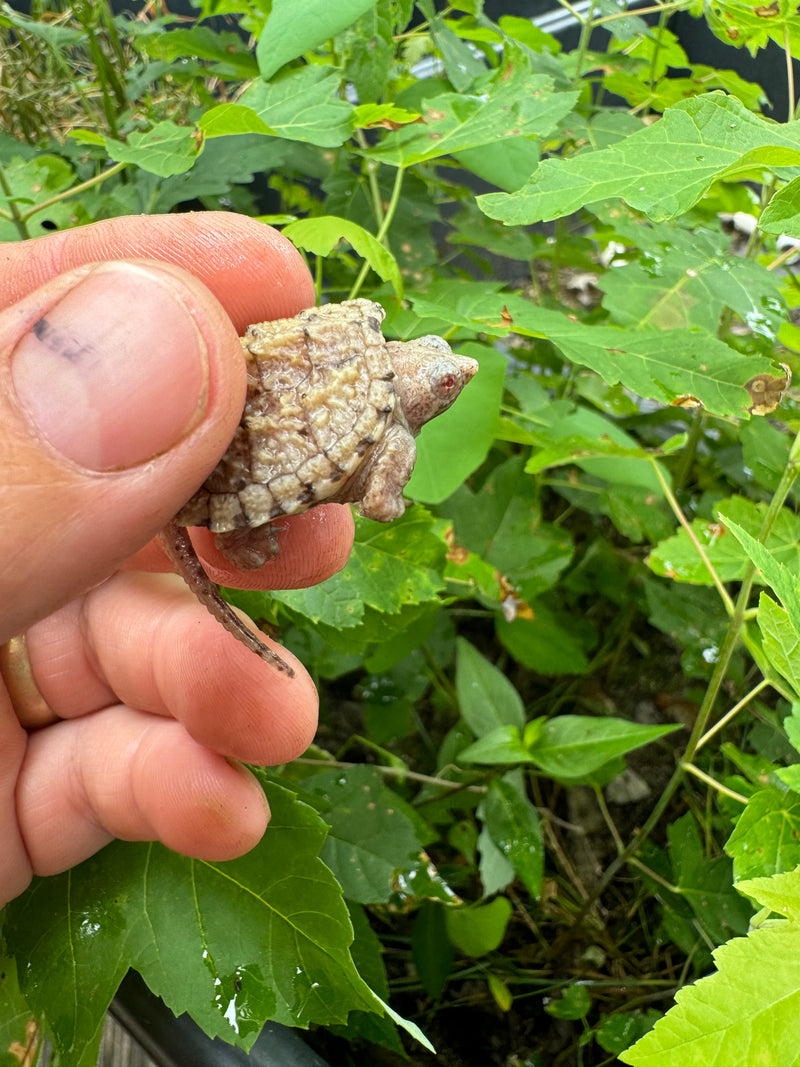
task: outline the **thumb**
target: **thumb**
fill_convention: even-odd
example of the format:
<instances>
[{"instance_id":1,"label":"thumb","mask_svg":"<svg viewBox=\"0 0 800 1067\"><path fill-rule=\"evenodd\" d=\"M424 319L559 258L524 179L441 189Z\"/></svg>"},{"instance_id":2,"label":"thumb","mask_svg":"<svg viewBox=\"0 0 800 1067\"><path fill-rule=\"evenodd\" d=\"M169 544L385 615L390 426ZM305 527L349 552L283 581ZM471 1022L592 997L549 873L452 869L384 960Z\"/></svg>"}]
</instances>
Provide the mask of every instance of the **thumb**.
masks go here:
<instances>
[{"instance_id":1,"label":"thumb","mask_svg":"<svg viewBox=\"0 0 800 1067\"><path fill-rule=\"evenodd\" d=\"M0 315L0 643L108 576L166 523L211 471L232 437L244 404L245 368L235 331L223 308L202 284L182 269L164 264L113 261L85 266L57 277Z\"/></svg>"}]
</instances>

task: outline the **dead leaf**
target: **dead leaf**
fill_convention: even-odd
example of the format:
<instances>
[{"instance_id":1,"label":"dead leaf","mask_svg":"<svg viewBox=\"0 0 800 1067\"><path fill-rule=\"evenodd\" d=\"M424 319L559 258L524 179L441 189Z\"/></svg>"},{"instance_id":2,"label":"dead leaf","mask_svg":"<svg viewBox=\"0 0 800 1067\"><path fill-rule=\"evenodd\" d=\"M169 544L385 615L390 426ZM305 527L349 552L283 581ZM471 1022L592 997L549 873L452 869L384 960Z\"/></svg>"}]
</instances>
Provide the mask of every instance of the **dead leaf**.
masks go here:
<instances>
[{"instance_id":1,"label":"dead leaf","mask_svg":"<svg viewBox=\"0 0 800 1067\"><path fill-rule=\"evenodd\" d=\"M780 377L765 373L757 375L745 383L744 387L750 396L752 403L748 411L752 414L762 416L772 413L778 406L789 388L791 381L791 371L787 364L780 364L786 373Z\"/></svg>"}]
</instances>

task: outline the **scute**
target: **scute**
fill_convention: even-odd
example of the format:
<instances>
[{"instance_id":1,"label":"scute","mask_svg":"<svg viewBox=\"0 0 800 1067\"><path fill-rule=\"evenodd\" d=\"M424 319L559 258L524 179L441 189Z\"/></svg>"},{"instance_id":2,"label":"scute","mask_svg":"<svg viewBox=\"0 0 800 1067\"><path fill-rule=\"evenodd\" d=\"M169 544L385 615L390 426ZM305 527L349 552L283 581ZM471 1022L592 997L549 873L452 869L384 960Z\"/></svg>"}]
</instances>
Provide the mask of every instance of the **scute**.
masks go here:
<instances>
[{"instance_id":1,"label":"scute","mask_svg":"<svg viewBox=\"0 0 800 1067\"><path fill-rule=\"evenodd\" d=\"M209 526L215 534L264 524L281 514L296 514L339 493L343 484L362 466L391 423L396 405L392 365L381 330L384 310L374 302L361 299L309 309L291 318L250 326L241 341L248 366L248 394L242 420L229 449L207 481L175 518L178 524Z\"/></svg>"}]
</instances>

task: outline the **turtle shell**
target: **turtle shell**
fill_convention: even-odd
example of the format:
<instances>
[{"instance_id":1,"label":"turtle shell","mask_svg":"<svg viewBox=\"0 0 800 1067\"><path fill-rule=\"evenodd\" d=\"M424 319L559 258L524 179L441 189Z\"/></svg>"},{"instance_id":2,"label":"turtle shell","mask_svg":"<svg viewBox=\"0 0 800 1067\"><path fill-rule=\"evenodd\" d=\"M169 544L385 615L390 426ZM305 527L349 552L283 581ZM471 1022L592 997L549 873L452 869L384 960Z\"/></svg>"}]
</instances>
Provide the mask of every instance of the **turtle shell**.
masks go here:
<instances>
[{"instance_id":1,"label":"turtle shell","mask_svg":"<svg viewBox=\"0 0 800 1067\"><path fill-rule=\"evenodd\" d=\"M260 526L280 516L297 514L342 492L348 480L361 468L394 419L397 403L393 381L395 375L380 327L385 314L381 306L364 298L309 309L291 318L251 325L241 340L247 363L247 397L242 419L230 447L204 484L175 518L183 526L208 526L215 533Z\"/></svg>"}]
</instances>

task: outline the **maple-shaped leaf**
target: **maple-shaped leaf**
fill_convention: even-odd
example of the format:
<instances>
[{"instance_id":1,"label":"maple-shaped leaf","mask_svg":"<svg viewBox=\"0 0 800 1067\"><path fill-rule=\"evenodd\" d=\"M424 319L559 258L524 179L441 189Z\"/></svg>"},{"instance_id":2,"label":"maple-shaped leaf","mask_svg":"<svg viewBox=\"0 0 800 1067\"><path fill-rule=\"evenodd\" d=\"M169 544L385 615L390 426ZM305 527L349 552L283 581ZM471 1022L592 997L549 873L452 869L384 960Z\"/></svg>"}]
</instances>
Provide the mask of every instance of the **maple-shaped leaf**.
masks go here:
<instances>
[{"instance_id":1,"label":"maple-shaped leaf","mask_svg":"<svg viewBox=\"0 0 800 1067\"><path fill-rule=\"evenodd\" d=\"M248 1049L268 1018L291 1025L344 1023L352 1010L382 1013L382 1006L357 973L349 952L354 933L340 887L319 856L327 830L319 815L284 788L272 782L267 789L273 819L261 843L248 854L234 861L215 863L182 857L157 844L116 842L74 869L54 877L36 879L27 892L6 907L3 930L8 950L16 957L22 991L32 1010L42 1019L57 1051L71 1067L94 1067L105 1012L127 970L133 966L176 1015L187 1011L207 1033Z\"/></svg>"},{"instance_id":2,"label":"maple-shaped leaf","mask_svg":"<svg viewBox=\"0 0 800 1067\"><path fill-rule=\"evenodd\" d=\"M349 629L361 625L368 607L382 614L396 614L407 607L435 600L445 586L440 576L448 546L434 531L434 520L425 508L417 506L406 511L404 516L388 525L364 519L357 519L356 541L346 567L328 580L310 588L266 594L315 623L341 629ZM265 594L233 594L233 598L238 605L259 615L259 605L263 605Z\"/></svg>"},{"instance_id":3,"label":"maple-shaped leaf","mask_svg":"<svg viewBox=\"0 0 800 1067\"><path fill-rule=\"evenodd\" d=\"M789 873L737 883L737 889L789 919L774 920L742 937L736 937L713 952L717 972L677 992L675 1006L655 1025L654 1029L619 1057L622 1062L637 1067L749 1067L755 1063L767 1067L792 1067L800 1063L800 924L797 920L800 897L800 870Z\"/></svg>"}]
</instances>

